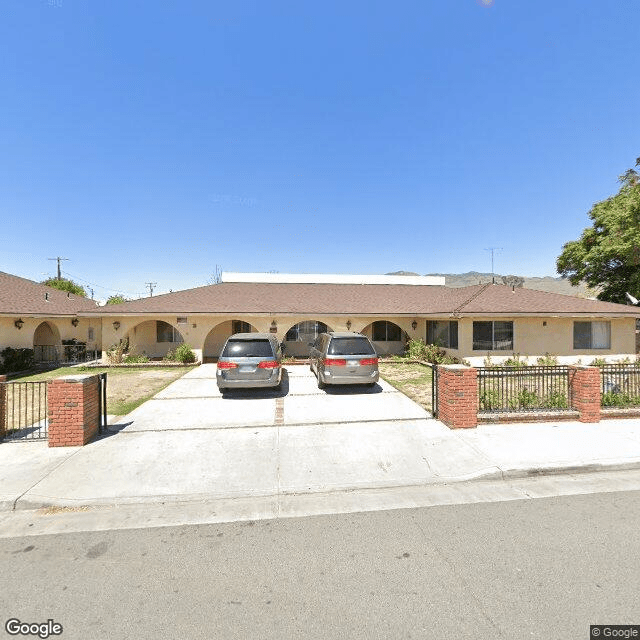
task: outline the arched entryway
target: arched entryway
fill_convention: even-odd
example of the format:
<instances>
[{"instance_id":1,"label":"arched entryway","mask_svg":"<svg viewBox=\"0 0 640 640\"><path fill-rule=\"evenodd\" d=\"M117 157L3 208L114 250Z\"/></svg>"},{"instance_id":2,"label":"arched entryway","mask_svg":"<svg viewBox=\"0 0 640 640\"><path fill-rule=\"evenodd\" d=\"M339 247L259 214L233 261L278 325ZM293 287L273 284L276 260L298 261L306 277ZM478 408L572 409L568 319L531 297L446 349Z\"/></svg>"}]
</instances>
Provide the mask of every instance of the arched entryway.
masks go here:
<instances>
[{"instance_id":1,"label":"arched entryway","mask_svg":"<svg viewBox=\"0 0 640 640\"><path fill-rule=\"evenodd\" d=\"M178 328L169 323L159 320L149 320L138 324L128 331L125 337L128 342L128 353L134 355L145 355L152 359L160 359L167 355L168 351L172 351L184 341L183 337Z\"/></svg>"},{"instance_id":2,"label":"arched entryway","mask_svg":"<svg viewBox=\"0 0 640 640\"><path fill-rule=\"evenodd\" d=\"M325 332L332 330L324 323L320 321L310 320L298 323L290 328L287 332L283 343L284 347L284 353L289 356L296 357L305 357L309 355L310 348L313 343L319 334Z\"/></svg>"},{"instance_id":3,"label":"arched entryway","mask_svg":"<svg viewBox=\"0 0 640 640\"><path fill-rule=\"evenodd\" d=\"M211 362L216 361L228 337L237 333L250 333L258 331L255 327L246 321L238 320L228 320L217 325L210 330L205 339L203 350L203 362Z\"/></svg>"},{"instance_id":4,"label":"arched entryway","mask_svg":"<svg viewBox=\"0 0 640 640\"><path fill-rule=\"evenodd\" d=\"M366 326L362 331L373 343L376 350L379 355L397 354L399 355L403 353L408 339L407 333L401 329L398 325L390 321L383 320L376 321Z\"/></svg>"},{"instance_id":5,"label":"arched entryway","mask_svg":"<svg viewBox=\"0 0 640 640\"><path fill-rule=\"evenodd\" d=\"M60 361L62 353L62 344L59 330L54 324L47 322L43 322L35 329L33 340L34 358L36 363L52 363Z\"/></svg>"}]
</instances>

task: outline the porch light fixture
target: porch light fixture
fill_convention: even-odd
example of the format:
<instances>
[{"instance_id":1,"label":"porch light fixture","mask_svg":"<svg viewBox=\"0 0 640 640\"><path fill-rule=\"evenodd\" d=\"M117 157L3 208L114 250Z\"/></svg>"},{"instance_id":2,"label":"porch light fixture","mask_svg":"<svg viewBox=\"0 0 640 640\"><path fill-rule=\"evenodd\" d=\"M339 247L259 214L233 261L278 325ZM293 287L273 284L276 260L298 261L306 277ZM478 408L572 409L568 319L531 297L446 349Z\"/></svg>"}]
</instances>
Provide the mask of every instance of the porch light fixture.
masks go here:
<instances>
[{"instance_id":1,"label":"porch light fixture","mask_svg":"<svg viewBox=\"0 0 640 640\"><path fill-rule=\"evenodd\" d=\"M352 325L351 321L349 320L347 320L346 324L347 330L350 330Z\"/></svg>"},{"instance_id":2,"label":"porch light fixture","mask_svg":"<svg viewBox=\"0 0 640 640\"><path fill-rule=\"evenodd\" d=\"M79 319L77 318L73 318L71 322L71 324L75 327L77 327L79 323Z\"/></svg>"},{"instance_id":3,"label":"porch light fixture","mask_svg":"<svg viewBox=\"0 0 640 640\"><path fill-rule=\"evenodd\" d=\"M418 324L416 320L414 320L411 325L413 330L415 331L417 327L417 323Z\"/></svg>"},{"instance_id":4,"label":"porch light fixture","mask_svg":"<svg viewBox=\"0 0 640 640\"><path fill-rule=\"evenodd\" d=\"M273 320L271 323L271 328L277 328L277 324L276 320Z\"/></svg>"},{"instance_id":5,"label":"porch light fixture","mask_svg":"<svg viewBox=\"0 0 640 640\"><path fill-rule=\"evenodd\" d=\"M113 327L116 332L120 327L120 322L118 321L114 321L113 323Z\"/></svg>"},{"instance_id":6,"label":"porch light fixture","mask_svg":"<svg viewBox=\"0 0 640 640\"><path fill-rule=\"evenodd\" d=\"M19 330L21 329L24 324L24 323L21 318L14 322L14 326Z\"/></svg>"}]
</instances>

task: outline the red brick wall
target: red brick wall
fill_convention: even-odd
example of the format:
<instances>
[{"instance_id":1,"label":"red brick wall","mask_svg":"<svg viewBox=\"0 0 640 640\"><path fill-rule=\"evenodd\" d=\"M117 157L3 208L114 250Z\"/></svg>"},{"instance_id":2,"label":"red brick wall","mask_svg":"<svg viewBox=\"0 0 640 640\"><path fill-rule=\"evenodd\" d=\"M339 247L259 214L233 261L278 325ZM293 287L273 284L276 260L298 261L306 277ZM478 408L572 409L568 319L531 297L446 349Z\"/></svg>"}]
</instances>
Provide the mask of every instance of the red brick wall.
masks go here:
<instances>
[{"instance_id":1,"label":"red brick wall","mask_svg":"<svg viewBox=\"0 0 640 640\"><path fill-rule=\"evenodd\" d=\"M0 438L4 437L6 430L6 404L7 392L5 384L3 384L7 379L6 375L0 375Z\"/></svg>"},{"instance_id":2,"label":"red brick wall","mask_svg":"<svg viewBox=\"0 0 640 640\"><path fill-rule=\"evenodd\" d=\"M52 380L48 386L48 411L49 417L48 438L50 447L65 446L81 446L85 444L97 434L99 427L99 376L80 375L78 376L69 376Z\"/></svg>"},{"instance_id":3,"label":"red brick wall","mask_svg":"<svg viewBox=\"0 0 640 640\"><path fill-rule=\"evenodd\" d=\"M600 421L601 398L600 381L600 371L597 367L575 366L570 366L569 371L569 379L571 395L571 406L580 413L580 422L591 423Z\"/></svg>"},{"instance_id":4,"label":"red brick wall","mask_svg":"<svg viewBox=\"0 0 640 640\"><path fill-rule=\"evenodd\" d=\"M439 365L438 370L438 419L451 428L469 428L476 427L478 423L477 416L478 405L477 392L477 370L463 365Z\"/></svg>"}]
</instances>

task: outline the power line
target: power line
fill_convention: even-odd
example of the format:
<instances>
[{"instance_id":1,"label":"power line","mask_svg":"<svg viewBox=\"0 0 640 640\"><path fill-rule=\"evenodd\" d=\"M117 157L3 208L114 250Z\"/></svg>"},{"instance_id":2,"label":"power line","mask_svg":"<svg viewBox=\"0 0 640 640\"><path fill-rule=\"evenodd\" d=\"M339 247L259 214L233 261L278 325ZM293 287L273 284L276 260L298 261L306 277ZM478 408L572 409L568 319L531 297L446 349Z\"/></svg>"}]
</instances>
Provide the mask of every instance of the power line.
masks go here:
<instances>
[{"instance_id":1,"label":"power line","mask_svg":"<svg viewBox=\"0 0 640 640\"><path fill-rule=\"evenodd\" d=\"M72 274L68 272L64 272L64 275L69 276L74 280L78 280L88 285L91 285L98 288L109 292L125 294L126 295L140 296L145 295L145 292L130 292L103 286L96 283L91 282L76 275Z\"/></svg>"}]
</instances>

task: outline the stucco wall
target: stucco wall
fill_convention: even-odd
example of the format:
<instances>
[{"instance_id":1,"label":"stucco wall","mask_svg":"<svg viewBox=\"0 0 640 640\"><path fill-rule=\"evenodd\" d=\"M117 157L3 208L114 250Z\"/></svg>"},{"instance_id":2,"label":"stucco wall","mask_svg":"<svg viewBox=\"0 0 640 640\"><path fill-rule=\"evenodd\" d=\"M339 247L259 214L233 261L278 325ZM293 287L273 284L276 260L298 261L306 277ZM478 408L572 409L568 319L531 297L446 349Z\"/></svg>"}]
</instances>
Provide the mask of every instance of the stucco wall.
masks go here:
<instances>
[{"instance_id":1,"label":"stucco wall","mask_svg":"<svg viewBox=\"0 0 640 640\"><path fill-rule=\"evenodd\" d=\"M155 319L162 320L176 327L201 360L204 351L206 357L217 357L225 339L231 334L231 320L247 321L259 332L269 332L273 321L276 327L276 337L282 342L289 328L304 320L314 320L324 322L330 330L347 331L346 321L351 320L351 331L370 333L370 324L377 320L387 320L395 323L411 338L426 338L426 318L400 317L292 316L265 315L261 316L189 316L187 325L177 325L176 316L158 315L151 321L144 317L110 317L102 319L103 334L102 345L105 350L143 322L149 322L146 328L137 328L132 343L153 357L162 357L172 345L155 343ZM559 356L560 362L572 362L581 358L585 363L596 357L632 357L635 353L635 318L611 319L611 350L573 350L573 318L499 318L484 316L476 320L512 320L514 324L514 346L512 351L473 351L473 318L459 318L458 336L459 346L458 350L446 349L452 356L473 360L475 364L482 365L485 356L490 353L495 363L507 358L515 352L535 358L550 353ZM399 342L375 343L378 353L400 353L404 345ZM306 355L309 347L306 343L287 343L287 353L295 355ZM113 321L121 322L118 331L113 328ZM449 321L449 316L428 318ZM411 326L416 320L416 330Z\"/></svg>"},{"instance_id":2,"label":"stucco wall","mask_svg":"<svg viewBox=\"0 0 640 640\"><path fill-rule=\"evenodd\" d=\"M101 323L99 318L78 318L78 327L73 326L72 317L50 318L33 318L20 316L24 323L21 329L17 329L14 324L18 317L0 317L0 351L6 347L21 348L34 348L34 337L38 326L45 322L53 328L53 334L60 337L60 341L75 339L81 342L87 342L88 349L101 348ZM94 339L92 343L88 339L89 327L94 328ZM41 335L48 334L45 330Z\"/></svg>"},{"instance_id":3,"label":"stucco wall","mask_svg":"<svg viewBox=\"0 0 640 640\"><path fill-rule=\"evenodd\" d=\"M458 351L450 350L452 355L465 358L474 366L482 366L485 356L490 355L493 362L498 363L516 353L530 357L531 362L547 353L557 356L560 363L571 363L580 360L585 364L590 362L595 358L603 358L610 356L634 358L635 352L635 318L554 318L542 317L498 318L487 316L474 318L463 318L459 320L459 347ZM513 349L508 351L473 351L473 320L510 320L514 322L513 339ZM606 320L611 322L611 349L573 349L573 326L575 321L588 321L591 320Z\"/></svg>"}]
</instances>

